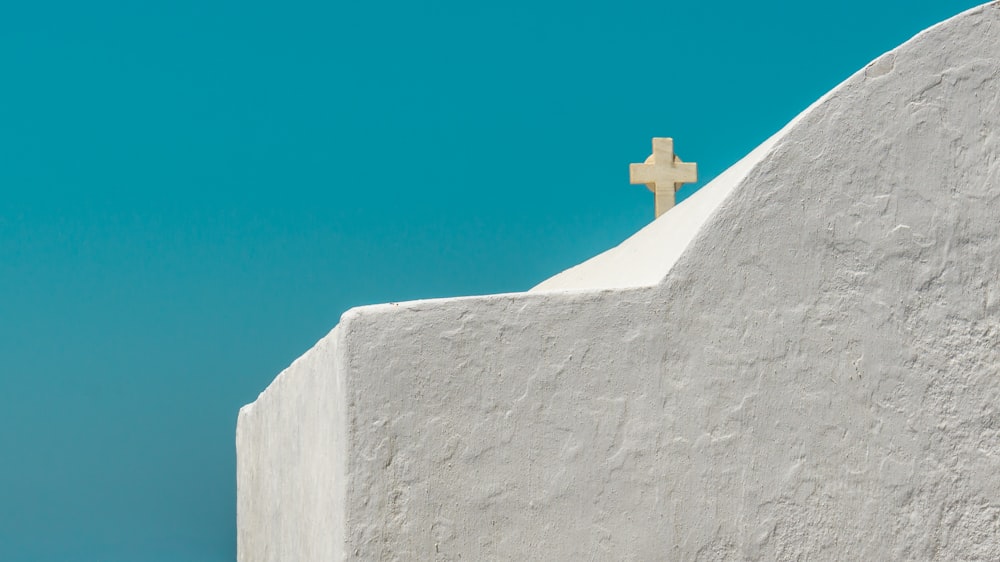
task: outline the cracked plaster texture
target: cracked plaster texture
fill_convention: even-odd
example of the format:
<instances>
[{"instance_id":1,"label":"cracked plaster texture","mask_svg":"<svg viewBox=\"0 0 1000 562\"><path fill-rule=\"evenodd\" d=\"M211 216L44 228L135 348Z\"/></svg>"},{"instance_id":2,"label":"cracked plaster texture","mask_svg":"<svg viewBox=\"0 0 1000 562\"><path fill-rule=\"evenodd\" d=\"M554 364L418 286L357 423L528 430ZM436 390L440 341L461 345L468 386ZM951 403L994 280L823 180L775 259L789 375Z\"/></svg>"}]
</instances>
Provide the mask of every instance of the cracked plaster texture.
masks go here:
<instances>
[{"instance_id":1,"label":"cracked plaster texture","mask_svg":"<svg viewBox=\"0 0 1000 562\"><path fill-rule=\"evenodd\" d=\"M329 335L279 375L257 401L241 409L237 425L238 560L765 560L1000 559L1000 5L992 2L932 27L849 78L741 162L622 245L523 293L353 308Z\"/></svg>"}]
</instances>

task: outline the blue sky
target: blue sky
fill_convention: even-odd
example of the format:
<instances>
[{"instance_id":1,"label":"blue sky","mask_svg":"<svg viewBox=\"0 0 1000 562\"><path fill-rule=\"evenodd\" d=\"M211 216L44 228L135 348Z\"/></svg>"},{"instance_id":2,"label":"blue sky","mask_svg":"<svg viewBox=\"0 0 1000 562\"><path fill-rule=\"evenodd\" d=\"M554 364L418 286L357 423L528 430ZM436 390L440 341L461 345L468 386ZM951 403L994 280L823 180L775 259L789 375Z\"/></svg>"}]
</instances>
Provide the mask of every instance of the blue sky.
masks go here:
<instances>
[{"instance_id":1,"label":"blue sky","mask_svg":"<svg viewBox=\"0 0 1000 562\"><path fill-rule=\"evenodd\" d=\"M680 157L699 164L702 186L848 75L922 29L977 3L956 1L720 2L358 2L98 1L90 2L21 2L0 8L0 544L1 560L233 560L235 553L234 425L239 406L253 400L278 372L330 330L347 308L367 303L522 290L621 241L653 218L652 194L628 183L628 164L646 158L652 136L673 136Z\"/></svg>"}]
</instances>

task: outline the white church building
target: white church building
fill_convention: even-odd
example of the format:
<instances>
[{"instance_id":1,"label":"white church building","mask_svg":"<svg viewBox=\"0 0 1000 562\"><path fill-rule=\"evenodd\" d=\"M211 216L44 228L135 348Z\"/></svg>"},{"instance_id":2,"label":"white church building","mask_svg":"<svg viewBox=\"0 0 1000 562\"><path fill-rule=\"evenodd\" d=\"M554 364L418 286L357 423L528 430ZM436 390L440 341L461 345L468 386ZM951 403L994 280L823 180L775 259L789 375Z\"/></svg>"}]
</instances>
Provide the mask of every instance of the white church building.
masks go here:
<instances>
[{"instance_id":1,"label":"white church building","mask_svg":"<svg viewBox=\"0 0 1000 562\"><path fill-rule=\"evenodd\" d=\"M240 561L586 560L1000 560L1000 5L994 1L932 27L855 73L723 174L625 242L522 293L388 304L351 309L328 335L279 375L255 402L241 409L237 425L238 557Z\"/></svg>"}]
</instances>

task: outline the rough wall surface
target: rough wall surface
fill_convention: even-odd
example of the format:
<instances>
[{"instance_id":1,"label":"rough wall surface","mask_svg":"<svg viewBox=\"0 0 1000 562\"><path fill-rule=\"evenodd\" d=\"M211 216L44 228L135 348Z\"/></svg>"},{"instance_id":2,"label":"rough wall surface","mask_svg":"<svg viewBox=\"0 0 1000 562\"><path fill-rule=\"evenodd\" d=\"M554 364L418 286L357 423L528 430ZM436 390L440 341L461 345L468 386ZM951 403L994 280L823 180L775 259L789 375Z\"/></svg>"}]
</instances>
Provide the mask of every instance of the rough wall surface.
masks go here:
<instances>
[{"instance_id":1,"label":"rough wall surface","mask_svg":"<svg viewBox=\"0 0 1000 562\"><path fill-rule=\"evenodd\" d=\"M929 30L860 71L785 128L732 182L657 285L625 289L620 277L586 291L550 291L366 307L347 312L336 330L291 367L252 405L241 410L237 432L240 560L435 560L1000 559L1000 4L974 9ZM657 259L656 245L646 240L631 250L634 259ZM586 273L562 288L580 288Z\"/></svg>"}]
</instances>

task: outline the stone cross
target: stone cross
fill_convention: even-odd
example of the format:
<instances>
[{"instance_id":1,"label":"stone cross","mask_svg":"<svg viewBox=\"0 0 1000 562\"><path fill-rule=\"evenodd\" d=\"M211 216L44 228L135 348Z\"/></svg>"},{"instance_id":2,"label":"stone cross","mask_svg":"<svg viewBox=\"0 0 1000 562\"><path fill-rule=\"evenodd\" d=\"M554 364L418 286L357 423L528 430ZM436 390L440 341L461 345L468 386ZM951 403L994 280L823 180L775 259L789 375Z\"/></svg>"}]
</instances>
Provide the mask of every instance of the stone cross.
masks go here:
<instances>
[{"instance_id":1,"label":"stone cross","mask_svg":"<svg viewBox=\"0 0 1000 562\"><path fill-rule=\"evenodd\" d=\"M645 184L649 190L655 194L655 218L660 216L675 205L675 193L685 183L691 183L697 181L697 163L684 163L673 153L673 138L652 138L653 152L642 164L631 163L629 168L631 184Z\"/></svg>"}]
</instances>

